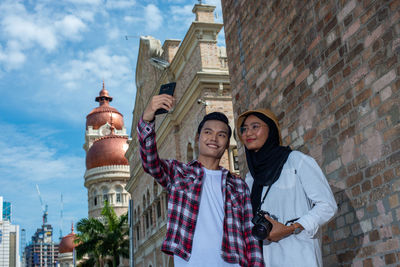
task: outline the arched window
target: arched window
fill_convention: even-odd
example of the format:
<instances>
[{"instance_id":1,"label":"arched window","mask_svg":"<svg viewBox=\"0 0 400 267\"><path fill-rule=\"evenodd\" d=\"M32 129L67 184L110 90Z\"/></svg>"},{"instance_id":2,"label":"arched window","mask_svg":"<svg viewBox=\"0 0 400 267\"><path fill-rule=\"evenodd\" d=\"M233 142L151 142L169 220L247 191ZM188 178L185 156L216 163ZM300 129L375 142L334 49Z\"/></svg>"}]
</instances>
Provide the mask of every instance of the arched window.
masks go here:
<instances>
[{"instance_id":1,"label":"arched window","mask_svg":"<svg viewBox=\"0 0 400 267\"><path fill-rule=\"evenodd\" d=\"M97 206L98 202L97 190L94 190L92 194L93 198L93 202L94 206Z\"/></svg>"},{"instance_id":2,"label":"arched window","mask_svg":"<svg viewBox=\"0 0 400 267\"><path fill-rule=\"evenodd\" d=\"M115 189L116 191L116 203L121 203L123 202L122 198L122 194L123 190L121 186L119 185L117 185Z\"/></svg>"},{"instance_id":3,"label":"arched window","mask_svg":"<svg viewBox=\"0 0 400 267\"><path fill-rule=\"evenodd\" d=\"M136 233L137 241L141 240L140 239L140 222L136 227Z\"/></svg>"},{"instance_id":4,"label":"arched window","mask_svg":"<svg viewBox=\"0 0 400 267\"><path fill-rule=\"evenodd\" d=\"M190 143L188 143L187 150L187 162L191 162L193 159L194 157L193 153L194 155L193 147L192 149L192 144Z\"/></svg>"},{"instance_id":5,"label":"arched window","mask_svg":"<svg viewBox=\"0 0 400 267\"><path fill-rule=\"evenodd\" d=\"M157 218L161 217L161 200L158 200L157 203Z\"/></svg>"},{"instance_id":6,"label":"arched window","mask_svg":"<svg viewBox=\"0 0 400 267\"><path fill-rule=\"evenodd\" d=\"M146 204L146 197L147 196L143 195L143 204L142 202L143 206L143 210L145 210Z\"/></svg>"},{"instance_id":7,"label":"arched window","mask_svg":"<svg viewBox=\"0 0 400 267\"><path fill-rule=\"evenodd\" d=\"M145 219L146 217L146 229L150 228L149 227L149 212L146 212Z\"/></svg>"},{"instance_id":8,"label":"arched window","mask_svg":"<svg viewBox=\"0 0 400 267\"><path fill-rule=\"evenodd\" d=\"M150 204L150 194L148 189L147 191L147 206L151 205Z\"/></svg>"},{"instance_id":9,"label":"arched window","mask_svg":"<svg viewBox=\"0 0 400 267\"><path fill-rule=\"evenodd\" d=\"M109 201L108 196L108 191L109 191L107 187L103 187L102 189L103 197L103 202L107 201L107 202Z\"/></svg>"},{"instance_id":10,"label":"arched window","mask_svg":"<svg viewBox=\"0 0 400 267\"><path fill-rule=\"evenodd\" d=\"M153 211L152 207L150 207L149 212L149 220L150 226L152 226L154 222L153 219Z\"/></svg>"}]
</instances>

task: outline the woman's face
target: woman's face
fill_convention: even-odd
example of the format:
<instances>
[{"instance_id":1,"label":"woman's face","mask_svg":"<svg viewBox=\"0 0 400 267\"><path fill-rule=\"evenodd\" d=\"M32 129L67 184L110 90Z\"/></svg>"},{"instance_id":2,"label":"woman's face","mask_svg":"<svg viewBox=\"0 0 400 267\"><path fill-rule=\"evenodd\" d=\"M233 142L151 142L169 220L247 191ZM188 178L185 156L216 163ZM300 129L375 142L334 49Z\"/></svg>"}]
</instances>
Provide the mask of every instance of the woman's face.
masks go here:
<instances>
[{"instance_id":1,"label":"woman's face","mask_svg":"<svg viewBox=\"0 0 400 267\"><path fill-rule=\"evenodd\" d=\"M264 144L268 138L269 132L269 128L267 124L263 121L257 117L253 115L249 115L245 120L240 130L241 138L244 144L248 150L253 150L256 152L261 149Z\"/></svg>"}]
</instances>

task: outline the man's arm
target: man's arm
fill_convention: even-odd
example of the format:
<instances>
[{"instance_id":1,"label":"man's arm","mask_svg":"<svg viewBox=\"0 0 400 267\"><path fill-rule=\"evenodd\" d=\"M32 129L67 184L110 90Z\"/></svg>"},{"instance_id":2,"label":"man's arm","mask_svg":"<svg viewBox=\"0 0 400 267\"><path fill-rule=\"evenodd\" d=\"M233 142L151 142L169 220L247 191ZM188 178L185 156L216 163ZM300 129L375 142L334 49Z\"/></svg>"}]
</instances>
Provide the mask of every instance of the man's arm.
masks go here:
<instances>
[{"instance_id":1,"label":"man's arm","mask_svg":"<svg viewBox=\"0 0 400 267\"><path fill-rule=\"evenodd\" d=\"M253 215L250 197L250 192L247 186L244 184L245 188L244 204L243 222L243 226L246 249L245 254L247 258L250 265L248 266L264 266L263 256L259 241L254 238L251 232L253 225L251 221Z\"/></svg>"},{"instance_id":2,"label":"man's arm","mask_svg":"<svg viewBox=\"0 0 400 267\"><path fill-rule=\"evenodd\" d=\"M144 170L155 178L163 187L167 186L173 174L172 169L173 165L173 161L161 160L158 155L155 131L155 113L157 109L162 108L169 110L173 107L174 98L171 96L163 94L164 95L158 95L153 97L144 112L138 123L137 129L140 148L140 154Z\"/></svg>"}]
</instances>

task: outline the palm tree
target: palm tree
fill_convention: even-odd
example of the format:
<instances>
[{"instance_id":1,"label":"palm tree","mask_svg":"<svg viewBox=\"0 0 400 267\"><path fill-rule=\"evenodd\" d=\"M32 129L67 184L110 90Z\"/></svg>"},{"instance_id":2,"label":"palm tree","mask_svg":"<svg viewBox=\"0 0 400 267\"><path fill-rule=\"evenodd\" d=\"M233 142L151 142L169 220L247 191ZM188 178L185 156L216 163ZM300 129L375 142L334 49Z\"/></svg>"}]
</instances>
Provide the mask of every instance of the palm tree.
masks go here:
<instances>
[{"instance_id":1,"label":"palm tree","mask_svg":"<svg viewBox=\"0 0 400 267\"><path fill-rule=\"evenodd\" d=\"M129 237L128 217L127 213L118 217L113 209L106 202L102 212L103 217L106 219L105 226L106 226L106 230L104 238L103 248L108 256L111 256L114 267L117 267L119 264L119 260L120 256L125 258L129 258L129 242L128 235Z\"/></svg>"},{"instance_id":2,"label":"palm tree","mask_svg":"<svg viewBox=\"0 0 400 267\"><path fill-rule=\"evenodd\" d=\"M94 262L96 266L103 267L107 259L111 259L114 267L118 267L120 256L127 258L129 257L129 242L128 237L129 229L127 224L128 218L127 214L118 217L112 207L111 208L106 200L101 214L103 217L99 219L93 218L82 218L77 224L77 230L78 232L76 242L80 244L76 248L77 258L81 260L84 255L86 255L90 258L81 264L81 266L93 266Z\"/></svg>"}]
</instances>

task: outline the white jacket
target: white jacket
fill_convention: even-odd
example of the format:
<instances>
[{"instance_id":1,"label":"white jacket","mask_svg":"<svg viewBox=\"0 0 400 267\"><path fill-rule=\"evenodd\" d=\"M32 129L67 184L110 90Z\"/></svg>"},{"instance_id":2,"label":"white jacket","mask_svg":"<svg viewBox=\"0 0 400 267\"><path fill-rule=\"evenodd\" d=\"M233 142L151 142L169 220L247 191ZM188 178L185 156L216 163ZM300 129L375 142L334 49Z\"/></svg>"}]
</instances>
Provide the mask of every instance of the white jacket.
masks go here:
<instances>
[{"instance_id":1,"label":"white jacket","mask_svg":"<svg viewBox=\"0 0 400 267\"><path fill-rule=\"evenodd\" d=\"M272 186L261 209L268 212L280 222L284 224L289 220L300 218L296 221L301 224L305 230L298 234L293 234L277 242L270 242L264 239L263 251L265 263L267 267L276 266L282 267L287 266L293 267L302 266L307 267L318 266L322 266L322 261L320 228L332 218L337 210L337 205L330 187L325 176L314 159L298 151L292 151L283 167L280 177ZM246 182L251 190L253 182L253 178L249 172L246 176ZM268 187L264 187L262 194L263 198Z\"/></svg>"}]
</instances>

